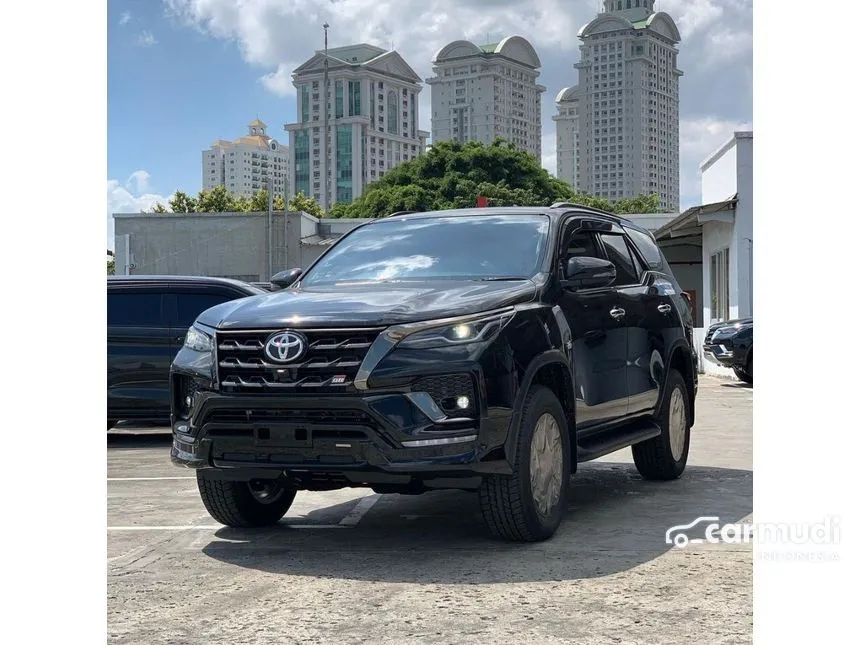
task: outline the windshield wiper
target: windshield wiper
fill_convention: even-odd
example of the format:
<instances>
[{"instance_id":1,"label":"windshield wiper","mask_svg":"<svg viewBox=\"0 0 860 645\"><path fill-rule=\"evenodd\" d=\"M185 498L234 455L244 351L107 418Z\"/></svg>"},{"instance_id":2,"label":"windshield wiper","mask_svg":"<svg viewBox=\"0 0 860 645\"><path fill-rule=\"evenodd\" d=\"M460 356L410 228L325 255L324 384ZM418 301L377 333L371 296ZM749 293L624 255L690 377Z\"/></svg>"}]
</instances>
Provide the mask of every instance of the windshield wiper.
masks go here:
<instances>
[{"instance_id":1,"label":"windshield wiper","mask_svg":"<svg viewBox=\"0 0 860 645\"><path fill-rule=\"evenodd\" d=\"M479 281L518 281L529 280L529 278L521 276L488 276L486 277L479 278Z\"/></svg>"}]
</instances>

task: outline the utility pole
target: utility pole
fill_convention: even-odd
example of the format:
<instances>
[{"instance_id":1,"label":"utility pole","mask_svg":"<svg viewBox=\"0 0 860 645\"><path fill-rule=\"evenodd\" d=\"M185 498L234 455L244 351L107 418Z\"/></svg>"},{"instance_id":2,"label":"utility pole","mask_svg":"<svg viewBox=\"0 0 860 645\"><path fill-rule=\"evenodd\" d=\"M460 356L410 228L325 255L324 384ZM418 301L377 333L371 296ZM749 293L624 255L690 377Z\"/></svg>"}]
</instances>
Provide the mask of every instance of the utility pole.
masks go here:
<instances>
[{"instance_id":1,"label":"utility pole","mask_svg":"<svg viewBox=\"0 0 860 645\"><path fill-rule=\"evenodd\" d=\"M324 69L323 90L322 94L323 98L323 142L322 159L323 189L321 202L321 206L324 214L327 214L329 199L329 180L328 157L329 130L328 125L329 84L328 77L328 33L329 25L326 21L323 26L324 32Z\"/></svg>"},{"instance_id":2,"label":"utility pole","mask_svg":"<svg viewBox=\"0 0 860 645\"><path fill-rule=\"evenodd\" d=\"M267 257L268 273L266 281L274 275L273 264L273 207L274 185L273 177L270 171L268 178L268 210L267 233Z\"/></svg>"}]
</instances>

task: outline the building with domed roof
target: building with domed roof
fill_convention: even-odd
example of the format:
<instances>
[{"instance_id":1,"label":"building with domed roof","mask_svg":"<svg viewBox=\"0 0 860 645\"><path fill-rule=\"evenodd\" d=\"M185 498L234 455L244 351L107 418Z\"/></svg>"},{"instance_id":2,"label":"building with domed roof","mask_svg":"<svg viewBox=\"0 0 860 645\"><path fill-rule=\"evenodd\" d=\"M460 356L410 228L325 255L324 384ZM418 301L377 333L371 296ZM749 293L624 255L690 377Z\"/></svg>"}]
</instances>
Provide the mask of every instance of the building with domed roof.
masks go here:
<instances>
[{"instance_id":1,"label":"building with domed roof","mask_svg":"<svg viewBox=\"0 0 860 645\"><path fill-rule=\"evenodd\" d=\"M546 88L537 83L541 62L533 46L521 36L509 36L496 43L480 45L464 40L456 40L439 49L432 61L434 76L425 81L430 85L432 108L431 120L432 142L451 140L460 142L475 141L490 143L497 137L505 139L541 161L541 97Z\"/></svg>"},{"instance_id":2,"label":"building with domed roof","mask_svg":"<svg viewBox=\"0 0 860 645\"><path fill-rule=\"evenodd\" d=\"M665 12L654 12L654 0L604 0L604 10L579 31L581 59L576 66L579 72L579 97L576 116L579 141L575 156L579 167L575 184L579 190L607 198L612 201L644 194L658 193L662 209L677 211L680 199L679 144L679 79L683 73L677 67L677 45L682 39L674 20ZM570 109L564 101L559 101L559 109Z\"/></svg>"},{"instance_id":3,"label":"building with domed roof","mask_svg":"<svg viewBox=\"0 0 860 645\"><path fill-rule=\"evenodd\" d=\"M578 190L578 179L577 175L579 168L577 153L577 148L579 144L579 112L582 93L578 85L562 89L556 96L555 101L558 113L552 117L556 127L556 152L557 162L556 177L569 184L574 190Z\"/></svg>"},{"instance_id":4,"label":"building with domed roof","mask_svg":"<svg viewBox=\"0 0 860 645\"><path fill-rule=\"evenodd\" d=\"M248 125L248 134L234 140L216 140L210 148L202 152L202 186L206 191L222 184L231 194L250 197L262 189L268 190L269 178L273 183L273 194L287 197L289 193L290 157L288 146L279 144L276 140L267 134L267 125L256 117Z\"/></svg>"}]
</instances>

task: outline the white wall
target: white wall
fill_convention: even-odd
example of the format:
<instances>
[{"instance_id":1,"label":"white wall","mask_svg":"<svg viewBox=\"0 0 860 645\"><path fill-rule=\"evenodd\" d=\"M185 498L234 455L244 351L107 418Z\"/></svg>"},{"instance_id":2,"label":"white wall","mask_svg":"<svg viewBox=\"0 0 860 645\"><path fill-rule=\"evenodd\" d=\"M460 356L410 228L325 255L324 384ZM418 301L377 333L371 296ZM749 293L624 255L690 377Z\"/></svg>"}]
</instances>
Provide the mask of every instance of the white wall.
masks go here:
<instances>
[{"instance_id":1,"label":"white wall","mask_svg":"<svg viewBox=\"0 0 860 645\"><path fill-rule=\"evenodd\" d=\"M711 278L710 271L711 255L716 252L725 248L729 248L729 270L730 274L729 287L729 316L734 319L737 315L737 279L736 272L733 268L736 264L736 251L734 247L733 224L721 222L704 222L703 227L702 259L703 311L703 326L707 327L715 321L711 309Z\"/></svg>"},{"instance_id":2,"label":"white wall","mask_svg":"<svg viewBox=\"0 0 860 645\"><path fill-rule=\"evenodd\" d=\"M736 259L737 299L738 317L753 316L753 279L752 260L753 238L753 140L752 133L738 133L737 144L737 183L738 201L735 220L734 235L737 252Z\"/></svg>"},{"instance_id":3,"label":"white wall","mask_svg":"<svg viewBox=\"0 0 860 645\"><path fill-rule=\"evenodd\" d=\"M730 143L723 146L708 159L701 167L702 204L708 204L720 202L729 199L738 191L737 178L737 154L734 139Z\"/></svg>"}]
</instances>

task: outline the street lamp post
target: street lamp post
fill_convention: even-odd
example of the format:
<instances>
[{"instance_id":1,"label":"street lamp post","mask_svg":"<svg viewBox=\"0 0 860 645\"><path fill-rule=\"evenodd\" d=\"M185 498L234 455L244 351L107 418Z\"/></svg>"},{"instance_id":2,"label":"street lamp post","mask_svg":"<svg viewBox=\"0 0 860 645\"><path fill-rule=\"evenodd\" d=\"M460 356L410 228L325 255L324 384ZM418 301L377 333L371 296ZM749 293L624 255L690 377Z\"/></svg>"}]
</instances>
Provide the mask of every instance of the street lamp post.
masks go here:
<instances>
[{"instance_id":1,"label":"street lamp post","mask_svg":"<svg viewBox=\"0 0 860 645\"><path fill-rule=\"evenodd\" d=\"M329 25L327 22L323 24L324 34L324 66L323 71L324 75L323 84L323 142L322 161L323 183L322 201L321 206L324 213L328 212L329 194L328 144L329 142L328 119L329 90L328 73L328 33Z\"/></svg>"}]
</instances>

